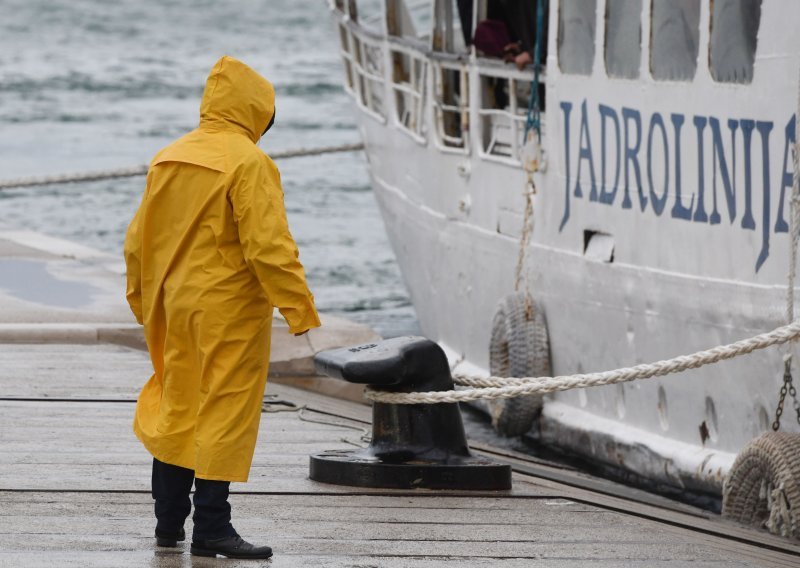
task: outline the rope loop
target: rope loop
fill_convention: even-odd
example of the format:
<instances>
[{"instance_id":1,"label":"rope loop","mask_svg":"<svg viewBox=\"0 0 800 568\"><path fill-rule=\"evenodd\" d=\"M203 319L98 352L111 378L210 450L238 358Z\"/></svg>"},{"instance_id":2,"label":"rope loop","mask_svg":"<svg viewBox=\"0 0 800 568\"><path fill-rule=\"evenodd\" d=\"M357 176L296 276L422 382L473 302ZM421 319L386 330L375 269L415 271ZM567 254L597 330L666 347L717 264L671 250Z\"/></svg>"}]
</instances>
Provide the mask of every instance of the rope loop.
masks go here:
<instances>
[{"instance_id":1,"label":"rope loop","mask_svg":"<svg viewBox=\"0 0 800 568\"><path fill-rule=\"evenodd\" d=\"M494 377L482 377L474 375L454 374L454 382L467 388L450 391L399 393L380 391L368 387L365 391L365 397L371 401L392 404L431 404L464 402L482 399L503 399L534 394L547 394L566 390L614 384L669 375L704 366L743 355L775 345L781 345L800 338L800 321L795 321L767 333L761 334L733 343L666 360L603 372L552 377L522 377L516 378Z\"/></svg>"}]
</instances>

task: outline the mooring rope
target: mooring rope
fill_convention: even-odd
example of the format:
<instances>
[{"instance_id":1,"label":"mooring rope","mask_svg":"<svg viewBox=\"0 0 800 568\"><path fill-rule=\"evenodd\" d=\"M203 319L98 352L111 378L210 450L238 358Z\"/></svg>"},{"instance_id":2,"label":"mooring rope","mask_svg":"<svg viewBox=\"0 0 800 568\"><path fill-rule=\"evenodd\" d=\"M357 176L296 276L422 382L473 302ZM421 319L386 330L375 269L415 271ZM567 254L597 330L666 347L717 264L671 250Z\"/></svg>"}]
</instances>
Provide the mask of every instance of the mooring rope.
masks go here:
<instances>
[{"instance_id":1,"label":"mooring rope","mask_svg":"<svg viewBox=\"0 0 800 568\"><path fill-rule=\"evenodd\" d=\"M15 188L19 188L78 182L90 182L102 180L132 177L147 175L148 165L140 166L68 174L44 176L36 176L0 181L0 190ZM364 147L362 143L310 148L303 148L280 152L269 153L273 159L283 159L362 150Z\"/></svg>"},{"instance_id":2,"label":"mooring rope","mask_svg":"<svg viewBox=\"0 0 800 568\"><path fill-rule=\"evenodd\" d=\"M573 389L615 384L636 380L663 376L697 368L750 353L770 346L783 344L800 338L800 320L768 332L730 344L666 360L603 372L552 377L534 377L512 378L492 376L488 377L460 374L453 374L454 383L470 387L461 390L411 393L394 393L366 388L365 397L371 401L394 404L426 404L464 402L482 399L505 399L534 394L544 394Z\"/></svg>"}]
</instances>

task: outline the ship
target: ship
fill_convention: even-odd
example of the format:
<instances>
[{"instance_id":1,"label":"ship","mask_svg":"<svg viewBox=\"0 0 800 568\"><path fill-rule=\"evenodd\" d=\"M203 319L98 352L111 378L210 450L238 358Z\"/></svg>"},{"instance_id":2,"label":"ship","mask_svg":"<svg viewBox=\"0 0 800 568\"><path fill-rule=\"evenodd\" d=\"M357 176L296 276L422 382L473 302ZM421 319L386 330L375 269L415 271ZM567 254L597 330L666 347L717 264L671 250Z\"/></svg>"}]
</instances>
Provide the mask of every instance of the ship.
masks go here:
<instances>
[{"instance_id":1,"label":"ship","mask_svg":"<svg viewBox=\"0 0 800 568\"><path fill-rule=\"evenodd\" d=\"M330 0L344 72L344 88L353 99L373 189L423 333L443 346L456 372L513 376L565 375L633 366L733 342L786 324L790 234L800 55L800 5L793 0L679 0L530 0L532 17L525 23L535 40L530 65L488 56L475 46L478 30L496 22L491 0L426 2ZM562 392L538 398L479 404L503 435L534 435L539 442L680 490L720 495L738 455L752 440L773 429L780 390L791 377L793 348L774 348L665 378ZM780 427L787 432L800 433L800 420L787 397ZM514 342L529 350L514 359ZM519 323L520 305L531 318Z\"/></svg>"}]
</instances>

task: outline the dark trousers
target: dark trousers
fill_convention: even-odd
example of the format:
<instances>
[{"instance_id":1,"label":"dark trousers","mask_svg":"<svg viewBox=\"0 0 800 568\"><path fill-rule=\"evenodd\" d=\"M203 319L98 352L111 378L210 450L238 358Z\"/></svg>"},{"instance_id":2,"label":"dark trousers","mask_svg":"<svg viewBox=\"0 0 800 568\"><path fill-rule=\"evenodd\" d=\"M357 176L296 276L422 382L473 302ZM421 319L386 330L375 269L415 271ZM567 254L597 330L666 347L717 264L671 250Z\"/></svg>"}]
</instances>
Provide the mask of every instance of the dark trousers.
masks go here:
<instances>
[{"instance_id":1,"label":"dark trousers","mask_svg":"<svg viewBox=\"0 0 800 568\"><path fill-rule=\"evenodd\" d=\"M162 462L154 458L152 476L152 496L155 500L155 515L157 519L157 531L176 534L182 527L191 510L190 492L194 481L195 486L193 524L194 522L193 540L207 540L232 536L237 534L231 524L231 509L228 499L230 482L196 479L192 470Z\"/></svg>"}]
</instances>

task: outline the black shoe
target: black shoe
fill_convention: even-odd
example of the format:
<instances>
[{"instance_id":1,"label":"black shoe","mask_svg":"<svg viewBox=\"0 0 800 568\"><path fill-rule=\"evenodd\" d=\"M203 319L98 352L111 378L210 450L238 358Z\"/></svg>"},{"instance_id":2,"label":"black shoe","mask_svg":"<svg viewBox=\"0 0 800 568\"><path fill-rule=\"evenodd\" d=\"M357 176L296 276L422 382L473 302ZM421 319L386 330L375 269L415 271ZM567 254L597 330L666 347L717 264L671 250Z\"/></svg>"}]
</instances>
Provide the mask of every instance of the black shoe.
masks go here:
<instances>
[{"instance_id":1,"label":"black shoe","mask_svg":"<svg viewBox=\"0 0 800 568\"><path fill-rule=\"evenodd\" d=\"M163 547L177 547L179 541L185 541L185 530L182 528L176 533L160 531L157 527L155 531L156 543L157 545Z\"/></svg>"},{"instance_id":2,"label":"black shoe","mask_svg":"<svg viewBox=\"0 0 800 568\"><path fill-rule=\"evenodd\" d=\"M196 556L211 557L215 557L219 555L229 558L238 559L266 559L272 557L272 551L271 547L265 546L255 546L247 542L238 535L210 540L193 540L191 547L191 554Z\"/></svg>"}]
</instances>

